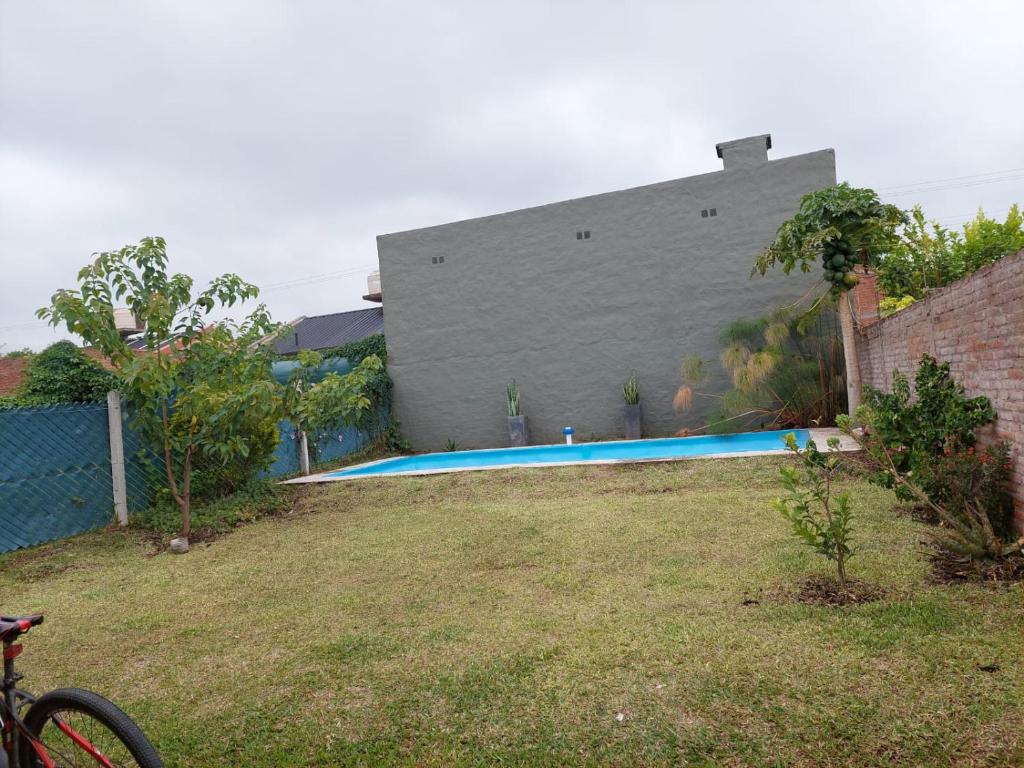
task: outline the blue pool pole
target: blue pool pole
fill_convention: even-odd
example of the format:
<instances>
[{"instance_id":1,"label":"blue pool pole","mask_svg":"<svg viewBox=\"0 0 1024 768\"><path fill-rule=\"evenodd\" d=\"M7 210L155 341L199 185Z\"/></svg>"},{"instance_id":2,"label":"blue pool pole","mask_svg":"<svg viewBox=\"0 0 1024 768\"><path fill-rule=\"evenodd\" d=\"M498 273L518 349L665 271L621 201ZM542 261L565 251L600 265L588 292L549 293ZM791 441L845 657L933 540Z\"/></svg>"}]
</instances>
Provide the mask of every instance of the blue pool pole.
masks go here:
<instances>
[{"instance_id":1,"label":"blue pool pole","mask_svg":"<svg viewBox=\"0 0 1024 768\"><path fill-rule=\"evenodd\" d=\"M573 445L573 440L574 430L572 426L567 426L563 428L563 433L567 445Z\"/></svg>"}]
</instances>

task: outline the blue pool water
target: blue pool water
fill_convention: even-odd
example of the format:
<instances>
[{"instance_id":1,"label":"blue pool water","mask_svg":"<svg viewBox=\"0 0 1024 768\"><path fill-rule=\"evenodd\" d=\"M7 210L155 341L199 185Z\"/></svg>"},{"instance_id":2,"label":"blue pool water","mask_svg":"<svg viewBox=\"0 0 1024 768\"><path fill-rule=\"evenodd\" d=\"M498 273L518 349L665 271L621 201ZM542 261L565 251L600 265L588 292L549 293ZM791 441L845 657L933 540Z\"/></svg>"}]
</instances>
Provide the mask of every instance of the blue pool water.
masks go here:
<instances>
[{"instance_id":1,"label":"blue pool water","mask_svg":"<svg viewBox=\"0 0 1024 768\"><path fill-rule=\"evenodd\" d=\"M481 469L512 466L527 466L540 464L662 460L753 451L784 451L783 437L793 431L802 448L809 438L808 430L780 430L737 434L628 441L599 442L568 445L564 444L435 453L393 458L324 474L324 479L357 477L399 473L424 473L468 469Z\"/></svg>"}]
</instances>

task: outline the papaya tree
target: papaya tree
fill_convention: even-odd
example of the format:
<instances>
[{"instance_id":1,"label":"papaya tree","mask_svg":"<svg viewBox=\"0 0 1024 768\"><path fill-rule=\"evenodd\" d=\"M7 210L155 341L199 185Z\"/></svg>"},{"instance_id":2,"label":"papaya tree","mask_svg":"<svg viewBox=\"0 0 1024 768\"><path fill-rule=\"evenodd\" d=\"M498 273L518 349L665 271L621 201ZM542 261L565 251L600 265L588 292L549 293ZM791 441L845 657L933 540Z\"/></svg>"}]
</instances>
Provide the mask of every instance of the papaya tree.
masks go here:
<instances>
[{"instance_id":1,"label":"papaya tree","mask_svg":"<svg viewBox=\"0 0 1024 768\"><path fill-rule=\"evenodd\" d=\"M861 378L856 352L853 322L848 293L859 281L853 268L859 264L870 267L880 254L888 252L897 241L897 231L906 221L906 214L896 206L882 203L873 189L855 187L842 183L811 192L801 198L798 212L780 226L773 241L758 255L751 274L764 274L778 264L786 275L797 269L806 273L818 269L827 288L818 299L835 301L838 305L846 369L849 412L854 413L861 399Z\"/></svg>"},{"instance_id":2,"label":"papaya tree","mask_svg":"<svg viewBox=\"0 0 1024 768\"><path fill-rule=\"evenodd\" d=\"M227 463L270 457L277 441L275 425L281 411L282 392L271 376L269 352L257 343L274 328L266 308L261 304L239 322L211 319L212 312L258 296L258 288L231 273L216 278L203 290L195 293L191 276L169 273L165 240L151 236L117 251L100 253L78 273L78 288L57 290L49 305L36 313L54 325L62 325L102 351L115 365L122 389L135 414L135 422L163 459L167 488L182 515L178 551L188 550L193 472L198 461ZM127 306L143 329L141 347L132 348L120 334L114 319L114 306ZM257 445L262 455L253 457Z\"/></svg>"}]
</instances>

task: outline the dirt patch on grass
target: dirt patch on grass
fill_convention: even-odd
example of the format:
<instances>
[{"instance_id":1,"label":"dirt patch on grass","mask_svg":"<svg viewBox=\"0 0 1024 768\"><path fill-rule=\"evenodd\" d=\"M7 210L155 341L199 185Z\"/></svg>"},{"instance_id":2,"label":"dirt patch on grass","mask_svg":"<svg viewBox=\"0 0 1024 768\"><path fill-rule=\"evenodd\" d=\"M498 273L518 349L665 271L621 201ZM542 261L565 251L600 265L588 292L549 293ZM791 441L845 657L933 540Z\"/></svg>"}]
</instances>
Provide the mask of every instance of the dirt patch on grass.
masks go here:
<instances>
[{"instance_id":1,"label":"dirt patch on grass","mask_svg":"<svg viewBox=\"0 0 1024 768\"><path fill-rule=\"evenodd\" d=\"M898 516L908 518L916 522L932 526L938 526L941 522L937 514L931 508L921 504L902 503L895 506L894 511Z\"/></svg>"},{"instance_id":2,"label":"dirt patch on grass","mask_svg":"<svg viewBox=\"0 0 1024 768\"><path fill-rule=\"evenodd\" d=\"M133 529L121 529L115 525L59 540L4 554L0 558L0 583L7 579L14 583L25 583L40 582L94 567L97 562L109 557L111 549L135 549L145 552L148 545L147 536Z\"/></svg>"},{"instance_id":3,"label":"dirt patch on grass","mask_svg":"<svg viewBox=\"0 0 1024 768\"><path fill-rule=\"evenodd\" d=\"M842 584L830 577L816 576L807 578L787 593L790 598L808 604L840 607L838 606L857 605L876 601L885 597L886 591L878 585L851 579Z\"/></svg>"},{"instance_id":4,"label":"dirt patch on grass","mask_svg":"<svg viewBox=\"0 0 1024 768\"><path fill-rule=\"evenodd\" d=\"M975 561L938 550L933 550L928 554L932 566L930 580L937 584L974 583L1003 584L1007 585L1024 580L1024 556L1017 555L998 561Z\"/></svg>"},{"instance_id":5,"label":"dirt patch on grass","mask_svg":"<svg viewBox=\"0 0 1024 768\"><path fill-rule=\"evenodd\" d=\"M597 488L596 495L620 495L624 494L641 495L664 494L678 492L681 488L674 486L655 486L630 485L626 486L612 486Z\"/></svg>"}]
</instances>

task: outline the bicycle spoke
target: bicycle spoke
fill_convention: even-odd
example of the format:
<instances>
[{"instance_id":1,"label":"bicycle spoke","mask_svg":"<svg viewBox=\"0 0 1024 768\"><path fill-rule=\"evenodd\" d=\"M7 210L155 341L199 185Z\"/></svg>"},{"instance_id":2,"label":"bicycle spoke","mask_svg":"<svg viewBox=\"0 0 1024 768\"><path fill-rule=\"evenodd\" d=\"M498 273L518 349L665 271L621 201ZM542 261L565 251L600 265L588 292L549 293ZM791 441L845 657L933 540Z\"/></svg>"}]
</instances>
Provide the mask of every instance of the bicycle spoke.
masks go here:
<instances>
[{"instance_id":1,"label":"bicycle spoke","mask_svg":"<svg viewBox=\"0 0 1024 768\"><path fill-rule=\"evenodd\" d=\"M73 710L60 710L52 714L100 753L116 768L128 768L137 767L137 763L125 746L105 725L87 714ZM46 725L40 735L42 743L58 768L93 768L102 764L51 719Z\"/></svg>"}]
</instances>

